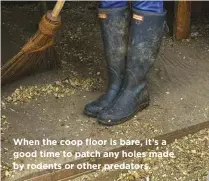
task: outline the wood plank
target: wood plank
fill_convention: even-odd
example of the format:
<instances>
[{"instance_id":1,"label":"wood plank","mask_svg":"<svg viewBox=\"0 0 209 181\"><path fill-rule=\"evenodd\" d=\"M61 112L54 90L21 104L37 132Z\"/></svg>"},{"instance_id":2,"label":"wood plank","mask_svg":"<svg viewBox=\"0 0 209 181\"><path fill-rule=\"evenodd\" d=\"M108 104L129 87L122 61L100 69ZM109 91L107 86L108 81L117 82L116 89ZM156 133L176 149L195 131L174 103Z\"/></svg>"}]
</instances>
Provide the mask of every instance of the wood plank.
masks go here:
<instances>
[{"instance_id":1,"label":"wood plank","mask_svg":"<svg viewBox=\"0 0 209 181\"><path fill-rule=\"evenodd\" d=\"M174 39L177 40L185 39L189 38L190 32L190 25L191 7L191 1L177 1L179 2L175 2L175 12L174 29Z\"/></svg>"}]
</instances>

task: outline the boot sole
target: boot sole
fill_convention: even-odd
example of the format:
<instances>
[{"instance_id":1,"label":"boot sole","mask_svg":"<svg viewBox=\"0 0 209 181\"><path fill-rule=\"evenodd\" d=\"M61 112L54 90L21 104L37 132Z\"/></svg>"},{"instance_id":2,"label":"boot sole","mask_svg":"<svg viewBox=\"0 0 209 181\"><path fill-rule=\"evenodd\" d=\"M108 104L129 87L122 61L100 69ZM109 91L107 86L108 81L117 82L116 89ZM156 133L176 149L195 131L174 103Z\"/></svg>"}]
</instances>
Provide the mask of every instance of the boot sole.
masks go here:
<instances>
[{"instance_id":1,"label":"boot sole","mask_svg":"<svg viewBox=\"0 0 209 181\"><path fill-rule=\"evenodd\" d=\"M94 114L86 110L84 110L84 112L87 116L94 117L94 118L97 117L98 114Z\"/></svg>"},{"instance_id":2,"label":"boot sole","mask_svg":"<svg viewBox=\"0 0 209 181\"><path fill-rule=\"evenodd\" d=\"M107 126L111 126L118 125L127 121L132 118L132 117L136 115L136 113L143 110L147 107L149 106L149 102L148 102L141 104L137 110L135 111L130 115L126 117L121 119L121 120L114 122L108 122L101 120L97 119L97 122L100 124Z\"/></svg>"}]
</instances>

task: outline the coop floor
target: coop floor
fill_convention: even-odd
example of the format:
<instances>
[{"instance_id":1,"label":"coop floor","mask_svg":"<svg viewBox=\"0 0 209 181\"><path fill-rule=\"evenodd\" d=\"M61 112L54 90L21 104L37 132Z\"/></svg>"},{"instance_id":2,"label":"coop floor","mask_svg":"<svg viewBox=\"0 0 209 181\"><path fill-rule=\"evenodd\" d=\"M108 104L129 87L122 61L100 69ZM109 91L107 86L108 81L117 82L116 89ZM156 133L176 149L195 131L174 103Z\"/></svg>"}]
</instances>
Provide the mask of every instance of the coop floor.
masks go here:
<instances>
[{"instance_id":1,"label":"coop floor","mask_svg":"<svg viewBox=\"0 0 209 181\"><path fill-rule=\"evenodd\" d=\"M103 50L99 27L94 2L67 2L64 10L62 14L63 24L62 29L56 38L59 57L62 62L62 67L58 70L49 71L26 77L14 83L2 87L2 165L10 171L9 176L4 180L15 180L37 170L11 171L10 167L12 162L14 162L12 153L16 151L47 150L59 151L62 150L70 151L101 150L107 150L113 148L113 146L95 147L88 146L74 147L51 146L41 147L14 146L13 138L23 138L40 140L44 138L54 139L58 140L63 139L79 139L83 140L87 138L107 140L111 138L117 139L121 138L126 139L142 139L151 137L200 123L209 120L209 33L209 22L204 19L199 19L202 21L195 21L192 27L192 37L187 40L174 43L170 37L164 38L162 47L154 66L150 72L149 77L149 83L151 98L151 102L150 107L139 113L131 120L123 124L112 127L107 127L97 124L96 119L88 117L83 114L83 109L86 103L95 99L99 96L104 93L107 83L107 77L105 69ZM6 6L2 6L2 64L11 57L35 31L40 17L38 10L32 3L31 5L15 6L10 7ZM72 160L63 158L55 159L16 159L15 162L20 163L38 163L42 162L51 163L55 162L60 163L65 163Z\"/></svg>"}]
</instances>

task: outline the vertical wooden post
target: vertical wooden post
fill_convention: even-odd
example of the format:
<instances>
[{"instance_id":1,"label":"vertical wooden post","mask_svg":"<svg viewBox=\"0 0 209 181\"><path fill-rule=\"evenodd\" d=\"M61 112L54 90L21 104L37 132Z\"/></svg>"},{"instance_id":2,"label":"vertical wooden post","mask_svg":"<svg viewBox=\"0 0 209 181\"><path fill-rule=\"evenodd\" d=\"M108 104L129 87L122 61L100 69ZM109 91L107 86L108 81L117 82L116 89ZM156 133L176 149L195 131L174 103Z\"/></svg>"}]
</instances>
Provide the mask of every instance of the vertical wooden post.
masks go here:
<instances>
[{"instance_id":1,"label":"vertical wooden post","mask_svg":"<svg viewBox=\"0 0 209 181\"><path fill-rule=\"evenodd\" d=\"M174 39L177 40L185 39L189 38L190 30L190 25L191 7L191 1L183 0L185 1L179 1L175 2L175 12L174 29Z\"/></svg>"}]
</instances>

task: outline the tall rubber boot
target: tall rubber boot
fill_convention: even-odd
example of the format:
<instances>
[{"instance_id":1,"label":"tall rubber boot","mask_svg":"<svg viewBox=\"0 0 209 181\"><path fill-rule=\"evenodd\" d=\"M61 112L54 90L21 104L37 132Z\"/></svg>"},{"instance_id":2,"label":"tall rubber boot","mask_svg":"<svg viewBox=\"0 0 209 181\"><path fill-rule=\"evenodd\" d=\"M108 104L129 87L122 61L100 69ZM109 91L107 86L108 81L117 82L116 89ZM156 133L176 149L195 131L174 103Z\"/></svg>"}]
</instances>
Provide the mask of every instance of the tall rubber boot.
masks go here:
<instances>
[{"instance_id":1,"label":"tall rubber boot","mask_svg":"<svg viewBox=\"0 0 209 181\"><path fill-rule=\"evenodd\" d=\"M129 45L128 51L127 64L125 79L123 87L117 97L114 101L111 106L102 110L98 116L98 122L107 125L114 125L119 124L129 119L133 116L140 110L144 108L149 105L149 95L147 85L146 76L154 61L158 53L164 32L165 16L166 13L158 14L160 13L155 13L133 9L133 15L131 25Z\"/></svg>"},{"instance_id":2,"label":"tall rubber boot","mask_svg":"<svg viewBox=\"0 0 209 181\"><path fill-rule=\"evenodd\" d=\"M121 7L119 8L103 8L99 9L99 17L101 21L101 31L103 40L105 57L108 70L108 78L109 76L108 84L108 88L105 94L100 97L96 100L86 105L84 111L87 115L91 116L96 117L100 111L109 105L116 97L122 87L124 75L128 43L128 33L130 21L130 15L128 7Z\"/></svg>"}]
</instances>

